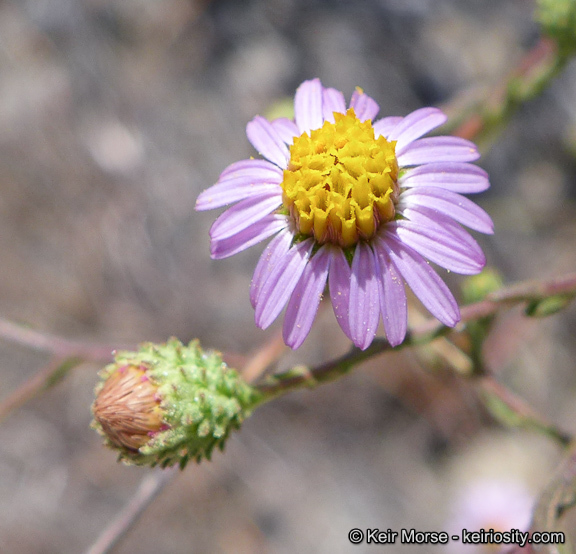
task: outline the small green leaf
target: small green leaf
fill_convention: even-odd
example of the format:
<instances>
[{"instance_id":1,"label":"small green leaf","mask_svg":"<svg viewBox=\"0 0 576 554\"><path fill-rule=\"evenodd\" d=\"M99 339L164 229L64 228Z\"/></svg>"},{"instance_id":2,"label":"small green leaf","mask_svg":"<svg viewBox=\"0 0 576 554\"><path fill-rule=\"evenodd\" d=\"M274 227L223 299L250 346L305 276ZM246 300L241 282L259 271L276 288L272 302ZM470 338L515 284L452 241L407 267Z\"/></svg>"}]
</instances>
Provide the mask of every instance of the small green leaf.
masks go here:
<instances>
[{"instance_id":1,"label":"small green leaf","mask_svg":"<svg viewBox=\"0 0 576 554\"><path fill-rule=\"evenodd\" d=\"M568 306L575 296L571 295L556 295L545 298L536 300L529 302L525 310L526 315L530 317L546 317L556 313Z\"/></svg>"}]
</instances>

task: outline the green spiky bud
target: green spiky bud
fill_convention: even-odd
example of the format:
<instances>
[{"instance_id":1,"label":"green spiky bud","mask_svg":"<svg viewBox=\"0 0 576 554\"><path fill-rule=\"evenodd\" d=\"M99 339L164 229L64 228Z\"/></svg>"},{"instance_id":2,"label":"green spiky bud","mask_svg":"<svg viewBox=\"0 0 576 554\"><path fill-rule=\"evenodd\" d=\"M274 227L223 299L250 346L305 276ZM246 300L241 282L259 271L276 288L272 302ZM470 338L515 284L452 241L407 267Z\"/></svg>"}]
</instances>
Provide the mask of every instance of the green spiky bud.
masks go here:
<instances>
[{"instance_id":1,"label":"green spiky bud","mask_svg":"<svg viewBox=\"0 0 576 554\"><path fill-rule=\"evenodd\" d=\"M137 352L122 351L115 354L115 362L105 367L99 374L101 381L95 389L96 397L92 407L94 418L91 426L105 437L107 445L118 451L120 460L129 463L165 467L179 464L182 469L191 458L198 462L205 458L209 459L215 446L222 450L231 431L238 428L261 398L261 394L245 383L237 372L226 365L218 352L202 350L196 340L186 346L174 337L165 344L143 343Z\"/></svg>"},{"instance_id":2,"label":"green spiky bud","mask_svg":"<svg viewBox=\"0 0 576 554\"><path fill-rule=\"evenodd\" d=\"M541 24L545 33L551 37L557 42L560 52L564 55L568 56L576 51L576 0L537 0L536 20Z\"/></svg>"}]
</instances>

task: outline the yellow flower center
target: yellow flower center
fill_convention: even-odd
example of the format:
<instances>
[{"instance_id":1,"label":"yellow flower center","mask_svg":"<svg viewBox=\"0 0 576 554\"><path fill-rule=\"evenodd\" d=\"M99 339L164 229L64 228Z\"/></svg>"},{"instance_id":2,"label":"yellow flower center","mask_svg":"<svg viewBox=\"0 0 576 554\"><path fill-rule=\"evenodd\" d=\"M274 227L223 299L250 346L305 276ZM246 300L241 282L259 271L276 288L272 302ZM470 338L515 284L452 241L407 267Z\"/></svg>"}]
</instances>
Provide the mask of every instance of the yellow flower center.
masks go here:
<instances>
[{"instance_id":1,"label":"yellow flower center","mask_svg":"<svg viewBox=\"0 0 576 554\"><path fill-rule=\"evenodd\" d=\"M388 141L382 136L376 138L370 119L363 122L356 118L354 111L351 107L346 114L335 113L335 123L325 122L322 127L295 138L290 150L290 160L283 176L283 203L293 217L299 232L305 235L313 235L319 244L330 242L345 247L355 244L361 239L369 239L374 235L380 224L394 218L398 191L398 166L395 154L395 141Z\"/></svg>"}]
</instances>

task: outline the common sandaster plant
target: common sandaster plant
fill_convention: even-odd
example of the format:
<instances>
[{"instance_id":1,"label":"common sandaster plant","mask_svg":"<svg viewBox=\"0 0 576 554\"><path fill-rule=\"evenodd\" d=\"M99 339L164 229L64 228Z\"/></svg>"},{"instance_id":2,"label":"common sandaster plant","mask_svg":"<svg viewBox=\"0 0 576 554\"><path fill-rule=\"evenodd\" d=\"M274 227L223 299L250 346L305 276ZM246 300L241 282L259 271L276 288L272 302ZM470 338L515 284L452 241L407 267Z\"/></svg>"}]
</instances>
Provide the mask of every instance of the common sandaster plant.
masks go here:
<instances>
[{"instance_id":1,"label":"common sandaster plant","mask_svg":"<svg viewBox=\"0 0 576 554\"><path fill-rule=\"evenodd\" d=\"M200 194L195 209L206 210L234 204L217 218L210 230L212 258L217 259L228 257L272 236L258 263L252 279L250 295L258 327L267 328L287 305L283 328L284 342L297 349L308 335L327 284L332 305L339 325L356 346L364 350L371 344L382 316L387 339L393 347L404 340L407 327L406 283L429 311L444 324L452 327L460 320L459 304L427 260L459 274L477 274L486 262L479 245L460 224L482 233L493 233L493 223L485 211L459 193L478 193L490 187L486 172L471 163L480 157L474 144L461 138L448 136L420 137L446 122L446 115L437 108L421 108L404 117L386 117L373 122L380 106L359 88L353 93L348 109L342 92L322 86L319 78L302 83L295 94L295 119L280 118L270 121L258 115L247 126L247 137L264 159L246 159L226 167L217 183Z\"/></svg>"}]
</instances>

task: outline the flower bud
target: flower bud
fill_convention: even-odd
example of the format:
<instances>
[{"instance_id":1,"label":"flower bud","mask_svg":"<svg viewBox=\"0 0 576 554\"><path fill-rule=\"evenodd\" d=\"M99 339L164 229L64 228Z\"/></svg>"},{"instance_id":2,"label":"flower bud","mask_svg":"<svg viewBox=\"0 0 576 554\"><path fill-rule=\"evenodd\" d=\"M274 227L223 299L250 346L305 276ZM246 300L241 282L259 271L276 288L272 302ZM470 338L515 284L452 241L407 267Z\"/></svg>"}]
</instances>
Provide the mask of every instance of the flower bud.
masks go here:
<instances>
[{"instance_id":1,"label":"flower bud","mask_svg":"<svg viewBox=\"0 0 576 554\"><path fill-rule=\"evenodd\" d=\"M118 448L130 450L135 452L147 443L150 437L159 431L164 425L157 391L158 387L149 380L147 366L122 365L114 368L100 387L93 408L94 416L111 444Z\"/></svg>"},{"instance_id":2,"label":"flower bud","mask_svg":"<svg viewBox=\"0 0 576 554\"><path fill-rule=\"evenodd\" d=\"M222 449L231 430L237 429L262 396L242 380L238 373L223 362L219 353L203 351L196 340L186 346L176 339L171 339L165 344L144 343L137 352L117 352L115 362L105 367L100 373L101 381L96 388L96 398L92 407L94 418L92 425L105 439L107 445L118 451L120 460L129 463L166 467L178 463L182 469L191 458L197 461L210 457L215 446Z\"/></svg>"}]
</instances>

